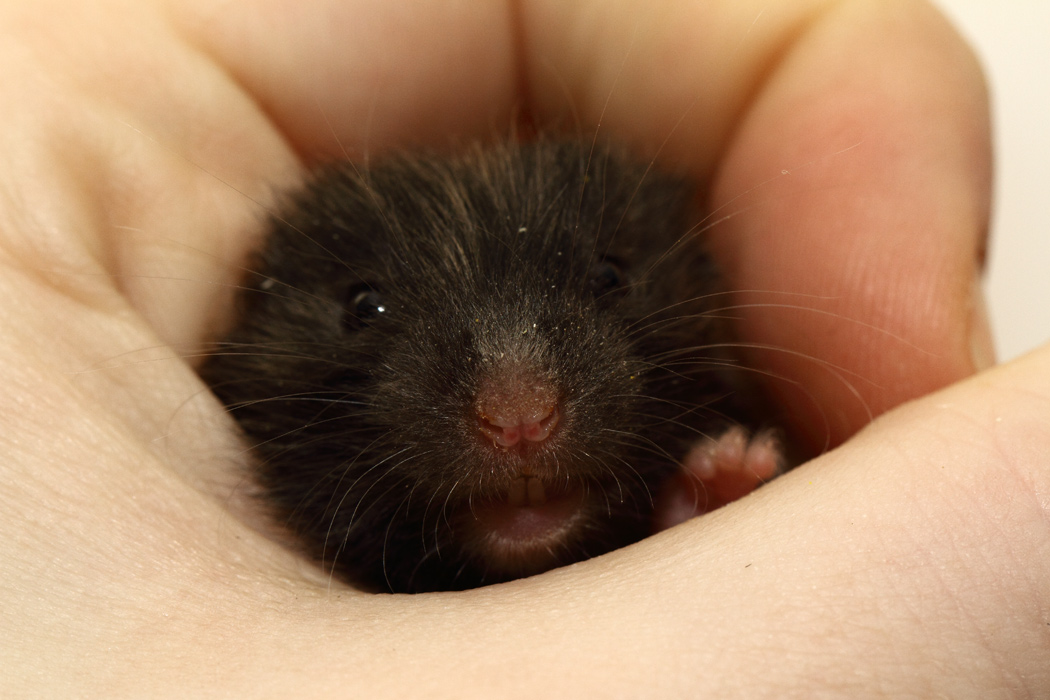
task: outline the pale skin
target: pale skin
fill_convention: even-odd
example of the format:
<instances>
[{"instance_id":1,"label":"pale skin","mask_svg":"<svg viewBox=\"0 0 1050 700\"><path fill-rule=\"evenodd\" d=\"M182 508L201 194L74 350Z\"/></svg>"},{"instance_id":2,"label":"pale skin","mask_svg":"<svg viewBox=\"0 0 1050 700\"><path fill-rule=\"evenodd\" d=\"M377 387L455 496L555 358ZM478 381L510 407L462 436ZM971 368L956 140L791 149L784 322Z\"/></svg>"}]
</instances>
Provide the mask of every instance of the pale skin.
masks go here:
<instances>
[{"instance_id":1,"label":"pale skin","mask_svg":"<svg viewBox=\"0 0 1050 700\"><path fill-rule=\"evenodd\" d=\"M1050 348L967 379L992 361L978 284L989 206L990 157L984 85L970 51L934 11L919 2L644 2L400 3L326 0L243 3L56 0L0 6L0 262L0 669L0 695L7 697L705 697L1041 697L1050 686ZM527 580L461 594L374 597L333 584L246 524L236 493L239 447L223 412L168 344L191 356L221 322L245 254L258 238L261 211L318 156L377 154L393 146L490 136L524 107L541 121L564 114L571 104L580 123L655 152L706 179L712 208L731 201L735 215L712 229L713 243L735 289L764 290L738 300L768 304L776 291L790 301L739 315L744 339L780 352L754 352L753 361L803 383L809 393L781 392L812 444L844 444L738 502L612 555Z\"/></svg>"}]
</instances>

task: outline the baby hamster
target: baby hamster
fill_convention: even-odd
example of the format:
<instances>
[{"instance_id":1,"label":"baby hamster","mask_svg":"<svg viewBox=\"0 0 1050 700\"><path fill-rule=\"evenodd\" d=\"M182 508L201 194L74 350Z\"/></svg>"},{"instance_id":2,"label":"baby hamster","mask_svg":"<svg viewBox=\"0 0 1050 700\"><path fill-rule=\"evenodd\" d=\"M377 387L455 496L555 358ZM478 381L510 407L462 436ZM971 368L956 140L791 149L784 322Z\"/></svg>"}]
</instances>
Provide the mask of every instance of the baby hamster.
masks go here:
<instances>
[{"instance_id":1,"label":"baby hamster","mask_svg":"<svg viewBox=\"0 0 1050 700\"><path fill-rule=\"evenodd\" d=\"M325 570L369 589L402 592L464 589L541 572L631 543L675 520L682 489L674 484L691 468L702 480L719 461L771 476L779 456L773 439L751 436L764 411L733 354L720 278L696 230L695 190L688 182L640 163L618 148L568 140L472 147L458 156L393 155L369 170L347 163L322 169L272 220L272 233L240 297L237 323L202 369L202 375L239 422L255 453L254 480L271 512Z\"/></svg>"}]
</instances>

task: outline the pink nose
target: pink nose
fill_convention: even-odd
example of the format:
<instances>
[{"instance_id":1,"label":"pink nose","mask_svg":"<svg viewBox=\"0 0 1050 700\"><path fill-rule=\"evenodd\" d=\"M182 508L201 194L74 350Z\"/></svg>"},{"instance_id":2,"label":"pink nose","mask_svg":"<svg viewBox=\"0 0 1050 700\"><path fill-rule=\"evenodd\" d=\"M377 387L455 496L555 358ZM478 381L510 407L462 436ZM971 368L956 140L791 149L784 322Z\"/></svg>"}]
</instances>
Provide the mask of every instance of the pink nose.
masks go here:
<instances>
[{"instance_id":1,"label":"pink nose","mask_svg":"<svg viewBox=\"0 0 1050 700\"><path fill-rule=\"evenodd\" d=\"M481 431L498 446L506 448L511 447L523 440L536 443L542 442L548 438L556 426L560 417L555 403L528 411L506 411L501 413L488 411L480 406L478 412Z\"/></svg>"},{"instance_id":2,"label":"pink nose","mask_svg":"<svg viewBox=\"0 0 1050 700\"><path fill-rule=\"evenodd\" d=\"M481 432L497 446L503 448L509 448L523 442L540 443L548 439L560 420L557 398L550 382L534 371L518 367L502 367L491 374L482 384L476 398L476 411Z\"/></svg>"}]
</instances>

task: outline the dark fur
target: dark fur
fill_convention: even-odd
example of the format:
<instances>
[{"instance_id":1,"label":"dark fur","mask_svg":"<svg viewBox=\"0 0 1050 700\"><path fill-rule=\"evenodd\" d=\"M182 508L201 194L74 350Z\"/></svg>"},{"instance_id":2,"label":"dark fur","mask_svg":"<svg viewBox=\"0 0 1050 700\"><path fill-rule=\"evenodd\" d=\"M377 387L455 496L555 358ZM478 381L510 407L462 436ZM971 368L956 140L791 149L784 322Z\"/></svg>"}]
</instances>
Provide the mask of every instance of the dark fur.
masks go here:
<instances>
[{"instance_id":1,"label":"dark fur","mask_svg":"<svg viewBox=\"0 0 1050 700\"><path fill-rule=\"evenodd\" d=\"M554 477L550 482L583 485L589 524L580 536L566 542L555 563L579 561L646 536L655 492L695 440L748 416L722 344L729 338L716 310L727 305L712 264L692 229L698 224L689 183L648 169L617 151L569 141L472 149L458 158L404 157L389 159L366 173L346 164L322 172L285 208L244 294L238 324L206 365L202 373L242 426L257 456L256 479L277 515L326 569L360 585L399 592L467 588L537 571L493 572L460 533L473 499L499 495L512 467L479 438L473 400L486 366L503 356L540 366L560 397L563 422L537 458ZM347 297L365 283L380 293L387 311L371 319L356 320ZM621 271L620 284L609 284L609 260Z\"/></svg>"}]
</instances>

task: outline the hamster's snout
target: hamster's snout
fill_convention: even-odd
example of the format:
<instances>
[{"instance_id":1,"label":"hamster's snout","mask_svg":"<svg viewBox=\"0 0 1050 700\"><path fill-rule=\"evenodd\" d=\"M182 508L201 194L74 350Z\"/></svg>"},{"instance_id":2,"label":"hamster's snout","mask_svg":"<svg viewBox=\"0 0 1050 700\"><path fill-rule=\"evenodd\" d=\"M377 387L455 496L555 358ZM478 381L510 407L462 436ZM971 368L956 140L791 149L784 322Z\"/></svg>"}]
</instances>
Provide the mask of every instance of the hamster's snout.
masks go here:
<instances>
[{"instance_id":1,"label":"hamster's snout","mask_svg":"<svg viewBox=\"0 0 1050 700\"><path fill-rule=\"evenodd\" d=\"M537 445L546 441L556 429L561 419L557 396L550 380L544 377L542 373L526 365L497 366L485 377L477 394L475 409L481 434L496 447L504 450L515 449L529 449L529 443Z\"/></svg>"}]
</instances>

